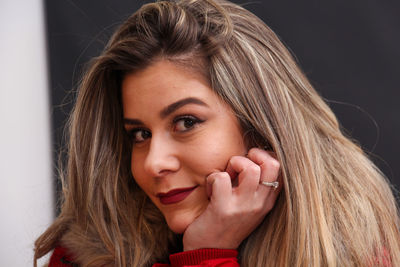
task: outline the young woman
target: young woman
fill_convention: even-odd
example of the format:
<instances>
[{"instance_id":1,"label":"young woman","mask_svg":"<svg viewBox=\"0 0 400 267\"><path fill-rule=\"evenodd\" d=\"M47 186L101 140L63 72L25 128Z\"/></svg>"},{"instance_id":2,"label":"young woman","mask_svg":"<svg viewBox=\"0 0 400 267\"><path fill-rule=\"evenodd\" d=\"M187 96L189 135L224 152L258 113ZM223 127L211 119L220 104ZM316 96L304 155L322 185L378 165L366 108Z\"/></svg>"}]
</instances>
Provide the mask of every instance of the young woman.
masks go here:
<instances>
[{"instance_id":1,"label":"young woman","mask_svg":"<svg viewBox=\"0 0 400 267\"><path fill-rule=\"evenodd\" d=\"M58 218L36 242L35 261L54 249L49 266L361 266L400 266L400 239L398 210L389 184L360 148L342 134L335 116L311 86L287 50L272 31L254 15L239 6L223 0L181 0L177 1L163 1L145 5L134 14L118 29L101 55L94 59L81 84L77 101L70 120L70 137L62 210Z\"/></svg>"}]
</instances>

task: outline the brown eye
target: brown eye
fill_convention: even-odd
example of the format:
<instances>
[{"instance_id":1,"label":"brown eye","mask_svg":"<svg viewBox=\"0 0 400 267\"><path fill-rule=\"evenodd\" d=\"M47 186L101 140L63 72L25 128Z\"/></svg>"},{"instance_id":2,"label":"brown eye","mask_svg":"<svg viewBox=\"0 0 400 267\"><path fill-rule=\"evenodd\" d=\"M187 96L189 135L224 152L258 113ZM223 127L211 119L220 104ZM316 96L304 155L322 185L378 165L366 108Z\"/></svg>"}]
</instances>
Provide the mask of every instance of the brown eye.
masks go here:
<instances>
[{"instance_id":1,"label":"brown eye","mask_svg":"<svg viewBox=\"0 0 400 267\"><path fill-rule=\"evenodd\" d=\"M189 130L196 126L196 124L201 123L202 121L192 116L184 116L186 117L181 117L174 120L175 125L174 130L175 131L180 132L184 132Z\"/></svg>"},{"instance_id":2,"label":"brown eye","mask_svg":"<svg viewBox=\"0 0 400 267\"><path fill-rule=\"evenodd\" d=\"M151 137L151 133L149 131L142 129L135 129L130 132L130 135L134 143L138 143L142 142Z\"/></svg>"}]
</instances>

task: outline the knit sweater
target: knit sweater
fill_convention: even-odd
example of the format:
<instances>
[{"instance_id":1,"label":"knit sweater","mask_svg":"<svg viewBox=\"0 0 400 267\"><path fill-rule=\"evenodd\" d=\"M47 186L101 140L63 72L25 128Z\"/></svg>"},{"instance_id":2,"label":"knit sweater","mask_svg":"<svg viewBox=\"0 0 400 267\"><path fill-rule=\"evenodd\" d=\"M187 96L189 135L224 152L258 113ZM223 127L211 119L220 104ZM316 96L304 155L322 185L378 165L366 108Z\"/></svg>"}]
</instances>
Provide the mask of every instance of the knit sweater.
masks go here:
<instances>
[{"instance_id":1,"label":"knit sweater","mask_svg":"<svg viewBox=\"0 0 400 267\"><path fill-rule=\"evenodd\" d=\"M237 259L237 254L238 254L236 250L222 249L197 249L199 250L194 250L177 253L169 255L170 264L163 264L157 263L152 266L154 267L214 267L239 267ZM73 262L73 256L69 254L65 248L61 247L56 247L50 259L48 267L76 267L79 265Z\"/></svg>"},{"instance_id":2,"label":"knit sweater","mask_svg":"<svg viewBox=\"0 0 400 267\"><path fill-rule=\"evenodd\" d=\"M170 263L166 264L157 263L152 266L155 267L240 267L237 258L238 253L236 250L220 249L199 249L197 250L187 251L169 255ZM52 255L48 267L78 267L78 264L73 262L73 256L69 254L65 248L61 247L56 247ZM375 258L373 262L371 262L371 267L376 265L390 267L392 266L390 258L390 255L386 249L384 249L381 256Z\"/></svg>"}]
</instances>

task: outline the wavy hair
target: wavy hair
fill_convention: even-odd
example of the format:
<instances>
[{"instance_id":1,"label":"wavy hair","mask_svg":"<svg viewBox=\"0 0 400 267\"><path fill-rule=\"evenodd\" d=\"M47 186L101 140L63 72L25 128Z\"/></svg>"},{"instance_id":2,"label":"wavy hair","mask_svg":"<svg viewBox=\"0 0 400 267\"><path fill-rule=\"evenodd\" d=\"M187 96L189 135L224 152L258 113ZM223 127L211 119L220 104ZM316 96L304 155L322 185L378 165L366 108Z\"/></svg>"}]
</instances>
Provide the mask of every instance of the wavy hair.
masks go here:
<instances>
[{"instance_id":1,"label":"wavy hair","mask_svg":"<svg viewBox=\"0 0 400 267\"><path fill-rule=\"evenodd\" d=\"M35 261L60 244L73 254L80 266L148 266L157 261L167 261L169 253L179 251L181 239L169 230L161 214L136 184L130 172L130 144L123 129L121 99L121 82L125 74L145 68L158 60L166 60L187 66L207 77L211 87L234 111L245 133L245 140L251 146L266 146L275 153L281 165L281 173L284 187L274 207L261 224L239 247L239 263L243 266L384 266L384 255L390 259L393 266L400 266L400 240L398 211L390 186L382 174L355 143L343 135L334 114L313 88L288 51L271 29L253 14L238 5L222 0L177 0L152 3L143 6L120 26L100 56L94 59L81 82L75 106L69 121L68 161L63 182L63 201L61 213L55 221L35 243Z\"/></svg>"}]
</instances>

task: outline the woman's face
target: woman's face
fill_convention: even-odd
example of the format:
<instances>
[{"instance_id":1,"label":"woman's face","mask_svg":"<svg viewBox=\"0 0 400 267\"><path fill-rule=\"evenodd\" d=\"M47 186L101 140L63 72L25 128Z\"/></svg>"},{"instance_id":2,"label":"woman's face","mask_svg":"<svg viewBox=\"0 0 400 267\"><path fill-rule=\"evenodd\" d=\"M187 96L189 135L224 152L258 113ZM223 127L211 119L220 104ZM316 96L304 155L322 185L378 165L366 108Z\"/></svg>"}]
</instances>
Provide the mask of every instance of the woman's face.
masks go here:
<instances>
[{"instance_id":1,"label":"woman's face","mask_svg":"<svg viewBox=\"0 0 400 267\"><path fill-rule=\"evenodd\" d=\"M133 143L131 159L131 171L136 182L163 214L170 228L176 233L183 233L189 224L195 220L207 207L209 202L206 190L206 177L211 173L225 170L228 160L235 155L244 155L247 151L240 126L230 107L221 100L211 89L206 79L199 74L168 61L159 61L141 71L126 75L123 81L122 88L123 110L125 127L132 139Z\"/></svg>"}]
</instances>

